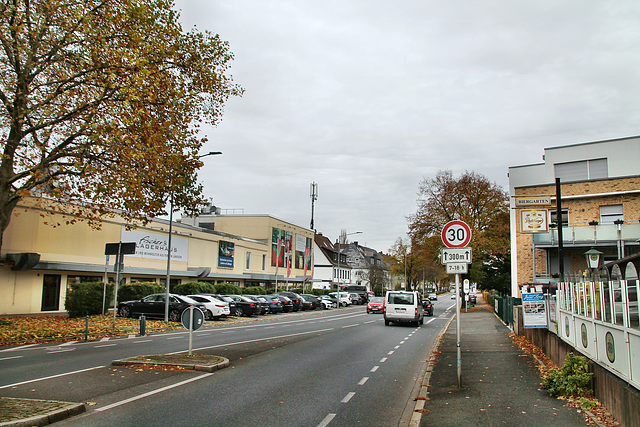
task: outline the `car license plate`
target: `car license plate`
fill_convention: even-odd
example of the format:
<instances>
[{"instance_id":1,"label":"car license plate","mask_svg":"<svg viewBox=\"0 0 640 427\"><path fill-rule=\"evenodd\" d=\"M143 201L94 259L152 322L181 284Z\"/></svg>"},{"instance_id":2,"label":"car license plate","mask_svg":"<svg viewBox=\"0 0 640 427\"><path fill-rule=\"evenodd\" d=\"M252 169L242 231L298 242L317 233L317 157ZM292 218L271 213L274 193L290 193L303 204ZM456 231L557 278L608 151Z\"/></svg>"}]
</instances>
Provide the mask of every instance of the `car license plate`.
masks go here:
<instances>
[{"instance_id":1,"label":"car license plate","mask_svg":"<svg viewBox=\"0 0 640 427\"><path fill-rule=\"evenodd\" d=\"M406 309L404 308L397 308L395 309L396 313L406 313Z\"/></svg>"}]
</instances>

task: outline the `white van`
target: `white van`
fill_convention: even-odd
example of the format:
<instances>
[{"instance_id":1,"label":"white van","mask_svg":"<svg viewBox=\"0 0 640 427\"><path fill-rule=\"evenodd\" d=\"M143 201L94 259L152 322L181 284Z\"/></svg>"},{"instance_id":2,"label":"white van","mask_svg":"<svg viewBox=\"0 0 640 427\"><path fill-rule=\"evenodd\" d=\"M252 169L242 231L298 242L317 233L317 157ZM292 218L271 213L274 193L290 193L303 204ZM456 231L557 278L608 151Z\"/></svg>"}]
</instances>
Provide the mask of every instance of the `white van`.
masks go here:
<instances>
[{"instance_id":1,"label":"white van","mask_svg":"<svg viewBox=\"0 0 640 427\"><path fill-rule=\"evenodd\" d=\"M419 292L411 291L387 291L385 297L384 321L387 326L392 322L396 323L405 322L411 322L417 326L423 324L424 314L422 303L422 298Z\"/></svg>"}]
</instances>

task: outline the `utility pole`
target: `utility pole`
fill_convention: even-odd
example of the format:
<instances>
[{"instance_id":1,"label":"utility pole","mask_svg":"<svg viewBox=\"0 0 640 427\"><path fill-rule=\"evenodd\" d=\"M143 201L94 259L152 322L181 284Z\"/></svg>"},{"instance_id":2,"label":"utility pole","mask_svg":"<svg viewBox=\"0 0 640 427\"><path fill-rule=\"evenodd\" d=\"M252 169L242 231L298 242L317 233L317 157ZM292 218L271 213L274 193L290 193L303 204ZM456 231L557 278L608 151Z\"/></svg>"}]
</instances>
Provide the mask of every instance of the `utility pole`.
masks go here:
<instances>
[{"instance_id":1,"label":"utility pole","mask_svg":"<svg viewBox=\"0 0 640 427\"><path fill-rule=\"evenodd\" d=\"M317 200L318 196L318 190L317 183L313 182L310 185L310 195L312 203L311 216L310 229L314 231L315 234L314 223L314 208L315 200Z\"/></svg>"}]
</instances>

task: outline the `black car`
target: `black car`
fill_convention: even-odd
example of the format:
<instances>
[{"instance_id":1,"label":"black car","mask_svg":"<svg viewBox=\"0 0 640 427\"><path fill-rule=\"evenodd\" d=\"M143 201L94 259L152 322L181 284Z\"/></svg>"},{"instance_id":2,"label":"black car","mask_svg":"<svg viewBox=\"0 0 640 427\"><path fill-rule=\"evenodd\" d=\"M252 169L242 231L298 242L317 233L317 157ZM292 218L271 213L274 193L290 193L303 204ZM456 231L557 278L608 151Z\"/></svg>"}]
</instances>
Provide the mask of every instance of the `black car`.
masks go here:
<instances>
[{"instance_id":1,"label":"black car","mask_svg":"<svg viewBox=\"0 0 640 427\"><path fill-rule=\"evenodd\" d=\"M253 301L240 295L223 295L233 300L236 304L235 309L235 315L239 317L256 315L260 314L262 310L260 304Z\"/></svg>"},{"instance_id":2,"label":"black car","mask_svg":"<svg viewBox=\"0 0 640 427\"><path fill-rule=\"evenodd\" d=\"M424 311L424 315L429 316L433 316L433 304L431 300L429 299L424 299L422 300L422 304Z\"/></svg>"},{"instance_id":3,"label":"black car","mask_svg":"<svg viewBox=\"0 0 640 427\"><path fill-rule=\"evenodd\" d=\"M293 303L291 299L283 295L280 295L274 294L269 296L280 301L282 305L283 310L281 310L285 313L292 312L294 307L293 308Z\"/></svg>"},{"instance_id":4,"label":"black car","mask_svg":"<svg viewBox=\"0 0 640 427\"><path fill-rule=\"evenodd\" d=\"M162 318L165 314L165 308L166 294L151 294L139 300L128 301L119 303L117 309L118 314L122 317L137 317L143 314L148 317L153 317ZM183 311L192 305L200 309L205 313L206 311L204 305L188 297L174 294L170 294L168 319L172 322L179 322Z\"/></svg>"},{"instance_id":5,"label":"black car","mask_svg":"<svg viewBox=\"0 0 640 427\"><path fill-rule=\"evenodd\" d=\"M260 315L265 315L269 313L270 311L269 303L263 298L253 295L243 294L242 297L246 298L255 302L259 305L260 309Z\"/></svg>"},{"instance_id":6,"label":"black car","mask_svg":"<svg viewBox=\"0 0 640 427\"><path fill-rule=\"evenodd\" d=\"M282 292L277 292L274 294L278 295L282 295L288 297L292 302L293 307L292 311L298 311L302 309L302 305L301 298L298 294L293 292L281 291Z\"/></svg>"},{"instance_id":7,"label":"black car","mask_svg":"<svg viewBox=\"0 0 640 427\"><path fill-rule=\"evenodd\" d=\"M300 294L305 300L311 302L313 306L313 309L322 308L322 305L318 297L314 295L310 294Z\"/></svg>"},{"instance_id":8,"label":"black car","mask_svg":"<svg viewBox=\"0 0 640 427\"><path fill-rule=\"evenodd\" d=\"M312 301L302 296L300 296L300 301L302 308L300 309L305 310L312 310L314 309L314 305Z\"/></svg>"},{"instance_id":9,"label":"black car","mask_svg":"<svg viewBox=\"0 0 640 427\"><path fill-rule=\"evenodd\" d=\"M269 305L269 307L270 313L274 313L274 314L283 312L283 305L281 301L277 298L266 295L259 295L258 297L266 299Z\"/></svg>"}]
</instances>

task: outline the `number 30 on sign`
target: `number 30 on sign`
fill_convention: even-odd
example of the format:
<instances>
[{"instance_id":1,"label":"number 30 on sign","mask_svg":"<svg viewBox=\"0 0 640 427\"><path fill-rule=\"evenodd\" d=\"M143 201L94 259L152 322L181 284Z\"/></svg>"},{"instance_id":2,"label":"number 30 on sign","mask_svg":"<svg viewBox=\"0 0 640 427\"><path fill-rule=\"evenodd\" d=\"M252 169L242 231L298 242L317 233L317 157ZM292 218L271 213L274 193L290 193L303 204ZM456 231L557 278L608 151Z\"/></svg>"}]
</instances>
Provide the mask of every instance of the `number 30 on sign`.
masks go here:
<instances>
[{"instance_id":1,"label":"number 30 on sign","mask_svg":"<svg viewBox=\"0 0 640 427\"><path fill-rule=\"evenodd\" d=\"M467 246L471 239L472 234L469 225L462 221L458 220L454 220L449 222L443 227L441 235L442 240L445 245L450 248L462 248Z\"/></svg>"}]
</instances>

